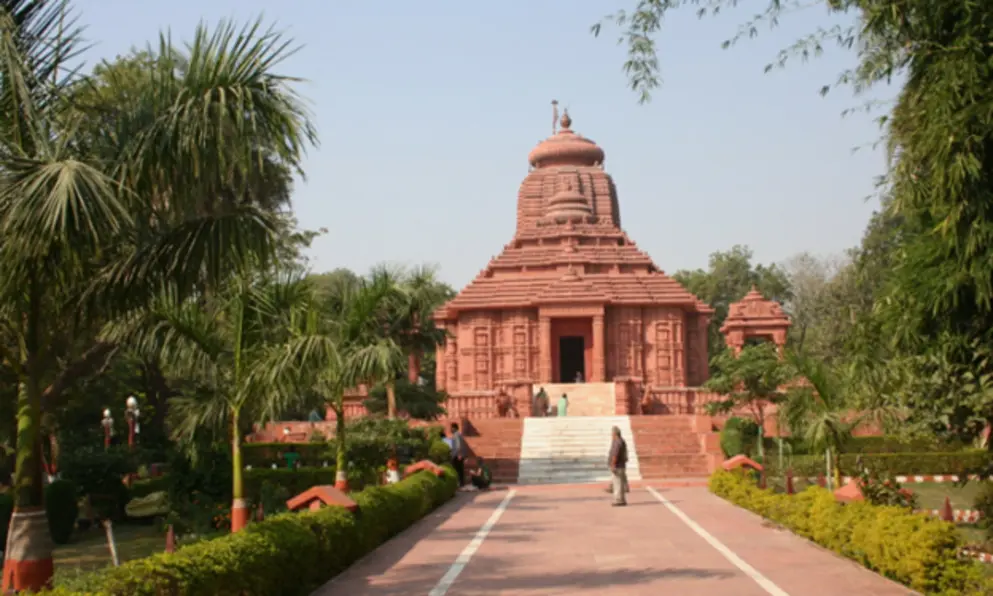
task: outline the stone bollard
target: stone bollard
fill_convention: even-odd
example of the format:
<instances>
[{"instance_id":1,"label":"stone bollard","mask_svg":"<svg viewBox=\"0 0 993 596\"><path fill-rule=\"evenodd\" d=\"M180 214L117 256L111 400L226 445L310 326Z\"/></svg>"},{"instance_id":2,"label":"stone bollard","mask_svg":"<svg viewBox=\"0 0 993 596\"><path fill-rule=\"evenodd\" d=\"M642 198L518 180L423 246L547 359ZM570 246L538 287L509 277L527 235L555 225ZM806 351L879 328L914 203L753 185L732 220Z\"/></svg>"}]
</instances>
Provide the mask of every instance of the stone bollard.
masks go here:
<instances>
[{"instance_id":1,"label":"stone bollard","mask_svg":"<svg viewBox=\"0 0 993 596\"><path fill-rule=\"evenodd\" d=\"M793 481L793 473L791 468L787 469L785 479L785 486L786 494L791 495L795 494L795 491Z\"/></svg>"},{"instance_id":2,"label":"stone bollard","mask_svg":"<svg viewBox=\"0 0 993 596\"><path fill-rule=\"evenodd\" d=\"M167 529L166 538L165 553L175 553L175 538L174 527L170 524Z\"/></svg>"}]
</instances>

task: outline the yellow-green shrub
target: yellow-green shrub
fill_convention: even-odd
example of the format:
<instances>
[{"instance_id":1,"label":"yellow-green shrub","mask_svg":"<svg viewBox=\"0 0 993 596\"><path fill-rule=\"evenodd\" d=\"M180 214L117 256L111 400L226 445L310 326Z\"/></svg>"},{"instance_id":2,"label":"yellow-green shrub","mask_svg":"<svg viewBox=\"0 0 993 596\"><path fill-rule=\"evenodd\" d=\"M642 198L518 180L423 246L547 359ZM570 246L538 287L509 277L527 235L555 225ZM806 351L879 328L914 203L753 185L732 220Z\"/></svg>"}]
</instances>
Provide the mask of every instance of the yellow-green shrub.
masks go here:
<instances>
[{"instance_id":1,"label":"yellow-green shrub","mask_svg":"<svg viewBox=\"0 0 993 596\"><path fill-rule=\"evenodd\" d=\"M950 595L988 593L983 590L990 588L978 563L960 557L961 539L952 524L898 507L876 506L863 502L846 504L838 503L829 491L813 485L797 495L776 494L772 491L758 488L750 478L742 473L719 471L710 478L709 489L716 495L778 523L796 533L853 560L885 576L924 593Z\"/></svg>"},{"instance_id":2,"label":"yellow-green shrub","mask_svg":"<svg viewBox=\"0 0 993 596\"><path fill-rule=\"evenodd\" d=\"M355 515L339 508L324 508L315 512L284 513L250 525L242 532L187 546L172 554L164 553L133 561L100 573L98 578L86 582L90 593L105 596L295 596L308 594L385 541L411 525L456 494L457 482L452 470L445 467L445 474L440 478L425 470L394 485L369 488L352 496L360 507ZM57 589L50 594L62 596L79 596L84 593Z\"/></svg>"}]
</instances>

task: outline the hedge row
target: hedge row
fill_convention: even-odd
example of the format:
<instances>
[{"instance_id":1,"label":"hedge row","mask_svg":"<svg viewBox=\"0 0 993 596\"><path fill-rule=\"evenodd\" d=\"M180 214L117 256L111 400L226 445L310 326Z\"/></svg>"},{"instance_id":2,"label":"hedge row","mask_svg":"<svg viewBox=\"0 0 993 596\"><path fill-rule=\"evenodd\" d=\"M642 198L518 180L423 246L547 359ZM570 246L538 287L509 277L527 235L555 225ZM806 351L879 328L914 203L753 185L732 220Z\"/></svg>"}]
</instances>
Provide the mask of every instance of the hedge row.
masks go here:
<instances>
[{"instance_id":1,"label":"hedge row","mask_svg":"<svg viewBox=\"0 0 993 596\"><path fill-rule=\"evenodd\" d=\"M842 473L846 475L855 475L857 468L856 462L860 457L863 464L886 475L932 475L963 474L988 466L989 454L984 450L968 450L957 452L900 453L890 453L842 454L838 462ZM784 457L784 468L792 468L795 476L815 476L826 473L824 456L811 456ZM785 470L779 468L778 457L775 452L767 451L764 464L771 475L781 475Z\"/></svg>"},{"instance_id":2,"label":"hedge row","mask_svg":"<svg viewBox=\"0 0 993 596\"><path fill-rule=\"evenodd\" d=\"M813 486L796 495L777 494L769 490L759 489L749 477L737 472L719 471L710 478L709 487L714 494L778 523L796 533L859 563L868 568L923 593L944 595L983 594L993 586L984 575L979 563L959 557L962 546L958 532L952 524L898 507L872 505L865 502L839 504L828 490Z\"/></svg>"},{"instance_id":3,"label":"hedge row","mask_svg":"<svg viewBox=\"0 0 993 596\"><path fill-rule=\"evenodd\" d=\"M295 469L280 468L276 469L265 468L246 470L243 476L245 496L251 500L255 500L261 491L262 485L267 482L287 489L291 495L295 495L313 486L329 484L335 484L335 467L303 467ZM132 498L142 497L156 491L169 491L169 477L164 475L159 477L135 481L132 486L130 494ZM360 478L361 473L357 471L349 476L351 483L358 486L370 482L370 478Z\"/></svg>"},{"instance_id":4,"label":"hedge row","mask_svg":"<svg viewBox=\"0 0 993 596\"><path fill-rule=\"evenodd\" d=\"M411 525L455 495L457 482L452 470L446 468L442 478L423 471L394 485L369 488L352 496L360 507L356 515L339 508L324 508L314 512L288 513L274 516L263 522L250 524L244 531L208 541L189 545L172 554L161 553L95 574L84 593L57 588L48 594L63 596L78 596L95 593L107 596L239 596L306 595L344 570L354 562Z\"/></svg>"},{"instance_id":5,"label":"hedge row","mask_svg":"<svg viewBox=\"0 0 993 596\"><path fill-rule=\"evenodd\" d=\"M968 446L958 442L950 442L946 443L928 439L909 439L891 436L866 436L864 437L851 437L843 446L843 453L857 454L912 453L952 453L970 450ZM788 437L783 440L789 447L794 455L811 455L809 448L800 440ZM766 437L763 442L767 453L775 453L778 449L778 438Z\"/></svg>"},{"instance_id":6,"label":"hedge row","mask_svg":"<svg viewBox=\"0 0 993 596\"><path fill-rule=\"evenodd\" d=\"M248 443L241 446L243 464L258 468L269 468L274 462L280 467L286 467L286 462L282 455L292 446L299 457L299 465L307 467L322 467L325 461L330 465L334 464L334 455L327 442L310 442L306 443Z\"/></svg>"}]
</instances>

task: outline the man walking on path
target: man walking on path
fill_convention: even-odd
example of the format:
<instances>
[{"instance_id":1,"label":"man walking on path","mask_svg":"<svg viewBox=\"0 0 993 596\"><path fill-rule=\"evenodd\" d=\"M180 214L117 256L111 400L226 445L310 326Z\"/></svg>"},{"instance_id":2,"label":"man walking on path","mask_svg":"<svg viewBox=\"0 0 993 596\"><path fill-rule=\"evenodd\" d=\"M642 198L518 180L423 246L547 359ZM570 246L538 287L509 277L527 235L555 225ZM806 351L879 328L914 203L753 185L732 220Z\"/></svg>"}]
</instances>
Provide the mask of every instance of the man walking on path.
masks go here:
<instances>
[{"instance_id":1,"label":"man walking on path","mask_svg":"<svg viewBox=\"0 0 993 596\"><path fill-rule=\"evenodd\" d=\"M464 466L467 453L467 448L463 437L460 431L458 423L451 423L451 459L453 467L457 473L460 490L465 485L465 470Z\"/></svg>"},{"instance_id":2,"label":"man walking on path","mask_svg":"<svg viewBox=\"0 0 993 596\"><path fill-rule=\"evenodd\" d=\"M612 441L608 458L608 463L612 476L612 480L613 506L622 506L626 505L626 494L628 490L626 475L627 453L627 448L626 443L622 437L619 427L614 426L612 430Z\"/></svg>"}]
</instances>

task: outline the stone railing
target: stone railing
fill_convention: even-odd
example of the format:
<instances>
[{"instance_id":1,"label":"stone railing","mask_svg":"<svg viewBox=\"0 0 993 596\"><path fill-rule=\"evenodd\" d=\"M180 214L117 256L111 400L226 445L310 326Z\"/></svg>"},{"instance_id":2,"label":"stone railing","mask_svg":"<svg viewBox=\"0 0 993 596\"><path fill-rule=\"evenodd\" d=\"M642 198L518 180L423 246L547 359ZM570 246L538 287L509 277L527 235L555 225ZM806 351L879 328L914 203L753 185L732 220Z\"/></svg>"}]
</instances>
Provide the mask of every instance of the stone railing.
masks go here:
<instances>
[{"instance_id":1,"label":"stone railing","mask_svg":"<svg viewBox=\"0 0 993 596\"><path fill-rule=\"evenodd\" d=\"M642 407L645 414L662 415L703 415L707 413L705 407L707 403L722 400L722 395L699 388L662 387L650 387L645 389L645 394L641 401Z\"/></svg>"},{"instance_id":2,"label":"stone railing","mask_svg":"<svg viewBox=\"0 0 993 596\"><path fill-rule=\"evenodd\" d=\"M486 393L466 393L450 395L443 405L447 412L447 418L476 419L499 418L498 397L495 393Z\"/></svg>"}]
</instances>

